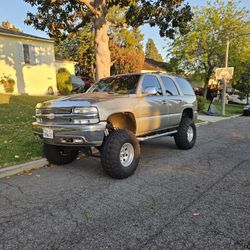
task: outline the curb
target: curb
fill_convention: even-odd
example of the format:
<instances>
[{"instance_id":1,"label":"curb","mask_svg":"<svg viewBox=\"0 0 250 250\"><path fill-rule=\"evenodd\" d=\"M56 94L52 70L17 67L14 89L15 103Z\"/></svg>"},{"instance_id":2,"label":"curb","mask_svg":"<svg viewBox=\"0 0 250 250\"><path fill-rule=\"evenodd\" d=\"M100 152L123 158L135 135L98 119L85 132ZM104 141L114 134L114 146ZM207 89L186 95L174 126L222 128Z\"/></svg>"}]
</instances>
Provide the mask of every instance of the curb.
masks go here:
<instances>
[{"instance_id":1,"label":"curb","mask_svg":"<svg viewBox=\"0 0 250 250\"><path fill-rule=\"evenodd\" d=\"M210 122L206 121L201 121L203 122L196 123L196 127L198 127L206 125Z\"/></svg>"},{"instance_id":2,"label":"curb","mask_svg":"<svg viewBox=\"0 0 250 250\"><path fill-rule=\"evenodd\" d=\"M45 158L41 158L43 159L33 161L26 163L16 165L0 169L0 178L2 178L18 174L19 173L25 171L33 170L34 169L38 169L42 167L43 167L48 164L48 162Z\"/></svg>"},{"instance_id":3,"label":"curb","mask_svg":"<svg viewBox=\"0 0 250 250\"><path fill-rule=\"evenodd\" d=\"M243 114L239 114L235 115L226 117L221 117L221 119L214 121L207 121L201 120L203 121L196 124L197 127L208 124L213 123L214 123L222 121L231 119L241 117L242 115Z\"/></svg>"}]
</instances>

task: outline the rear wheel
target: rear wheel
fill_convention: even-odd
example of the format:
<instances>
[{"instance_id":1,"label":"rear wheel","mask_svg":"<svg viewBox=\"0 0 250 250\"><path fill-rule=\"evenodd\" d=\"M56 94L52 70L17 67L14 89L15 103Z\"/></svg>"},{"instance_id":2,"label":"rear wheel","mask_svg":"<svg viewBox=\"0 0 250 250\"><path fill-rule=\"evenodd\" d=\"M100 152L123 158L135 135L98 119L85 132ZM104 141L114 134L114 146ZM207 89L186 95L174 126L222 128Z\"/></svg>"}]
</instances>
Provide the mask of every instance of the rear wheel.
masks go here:
<instances>
[{"instance_id":1,"label":"rear wheel","mask_svg":"<svg viewBox=\"0 0 250 250\"><path fill-rule=\"evenodd\" d=\"M76 159L78 155L78 151L77 150L73 150L70 148L58 146L47 144L45 143L43 147L43 151L45 156L50 163L58 165L61 165L70 163Z\"/></svg>"},{"instance_id":2,"label":"rear wheel","mask_svg":"<svg viewBox=\"0 0 250 250\"><path fill-rule=\"evenodd\" d=\"M114 178L121 179L126 178L132 175L136 169L138 165L140 156L140 148L138 140L132 132L123 130L114 130L107 138L103 146L101 153L101 160L102 166L106 174Z\"/></svg>"},{"instance_id":3,"label":"rear wheel","mask_svg":"<svg viewBox=\"0 0 250 250\"><path fill-rule=\"evenodd\" d=\"M180 149L191 149L194 145L196 141L196 127L192 119L185 117L183 117L179 126L177 134L174 135L175 142L177 147Z\"/></svg>"}]
</instances>

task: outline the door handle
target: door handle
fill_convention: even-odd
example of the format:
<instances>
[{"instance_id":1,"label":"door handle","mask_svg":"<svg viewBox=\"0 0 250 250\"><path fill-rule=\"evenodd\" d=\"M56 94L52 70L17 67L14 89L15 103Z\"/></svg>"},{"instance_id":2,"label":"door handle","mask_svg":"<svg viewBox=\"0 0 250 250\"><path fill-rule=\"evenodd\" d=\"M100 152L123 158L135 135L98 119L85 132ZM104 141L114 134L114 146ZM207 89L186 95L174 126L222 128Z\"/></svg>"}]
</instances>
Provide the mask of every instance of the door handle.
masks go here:
<instances>
[{"instance_id":1,"label":"door handle","mask_svg":"<svg viewBox=\"0 0 250 250\"><path fill-rule=\"evenodd\" d=\"M164 104L167 104L167 101L166 100L162 100L163 105Z\"/></svg>"}]
</instances>

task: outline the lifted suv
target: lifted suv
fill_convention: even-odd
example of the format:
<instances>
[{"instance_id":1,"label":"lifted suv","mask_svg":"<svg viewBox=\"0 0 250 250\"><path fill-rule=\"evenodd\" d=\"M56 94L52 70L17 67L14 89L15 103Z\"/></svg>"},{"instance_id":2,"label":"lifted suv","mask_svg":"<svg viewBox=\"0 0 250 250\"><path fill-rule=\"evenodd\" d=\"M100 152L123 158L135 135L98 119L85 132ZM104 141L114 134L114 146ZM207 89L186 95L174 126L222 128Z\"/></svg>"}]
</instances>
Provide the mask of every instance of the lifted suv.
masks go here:
<instances>
[{"instance_id":1,"label":"lifted suv","mask_svg":"<svg viewBox=\"0 0 250 250\"><path fill-rule=\"evenodd\" d=\"M76 159L79 151L83 150L91 152L91 147L95 147L100 151L101 159L101 163L105 173L114 178L125 178L133 174L136 169L139 162L140 154L140 143L138 142L162 136L173 136L177 147L181 149L189 149L194 146L196 139L196 128L194 122L197 116L197 110L196 97L190 84L184 79L173 75L155 74L130 74L114 76L102 79L96 83L85 93L37 104L36 109L36 122L33 123L33 129L34 133L42 138L44 143L44 153L49 162L55 164L66 164L71 162Z\"/></svg>"}]
</instances>

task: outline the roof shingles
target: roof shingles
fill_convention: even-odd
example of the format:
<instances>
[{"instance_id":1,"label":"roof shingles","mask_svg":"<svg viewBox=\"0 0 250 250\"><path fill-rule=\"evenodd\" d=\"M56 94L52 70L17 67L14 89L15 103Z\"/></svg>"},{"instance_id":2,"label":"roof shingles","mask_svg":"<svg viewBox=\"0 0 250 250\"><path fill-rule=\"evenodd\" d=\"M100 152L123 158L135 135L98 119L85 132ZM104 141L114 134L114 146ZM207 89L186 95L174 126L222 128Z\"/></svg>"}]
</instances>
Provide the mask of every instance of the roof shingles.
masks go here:
<instances>
[{"instance_id":1,"label":"roof shingles","mask_svg":"<svg viewBox=\"0 0 250 250\"><path fill-rule=\"evenodd\" d=\"M36 39L42 40L50 42L53 42L53 40L51 39L44 38L36 36L21 32L16 32L8 29L2 28L0 26L0 34L11 35L17 36L25 38Z\"/></svg>"}]
</instances>

